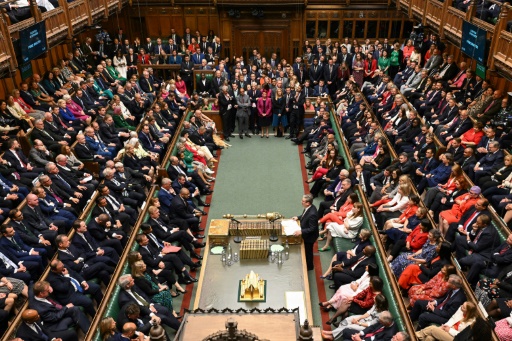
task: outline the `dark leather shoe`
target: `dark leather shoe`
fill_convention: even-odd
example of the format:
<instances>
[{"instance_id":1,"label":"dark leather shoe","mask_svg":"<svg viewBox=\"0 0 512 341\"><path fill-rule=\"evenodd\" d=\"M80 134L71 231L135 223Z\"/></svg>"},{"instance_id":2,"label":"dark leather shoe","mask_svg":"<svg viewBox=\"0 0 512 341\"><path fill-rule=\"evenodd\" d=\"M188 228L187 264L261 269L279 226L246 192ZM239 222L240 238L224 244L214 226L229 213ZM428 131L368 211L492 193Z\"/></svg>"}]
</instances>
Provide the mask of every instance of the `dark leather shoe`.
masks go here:
<instances>
[{"instance_id":1,"label":"dark leather shoe","mask_svg":"<svg viewBox=\"0 0 512 341\"><path fill-rule=\"evenodd\" d=\"M335 284L332 284L330 285L329 286L330 289L335 289Z\"/></svg>"},{"instance_id":2,"label":"dark leather shoe","mask_svg":"<svg viewBox=\"0 0 512 341\"><path fill-rule=\"evenodd\" d=\"M204 248L206 244L207 243L202 242L204 243L198 242L197 241L193 243L194 247L197 248ZM203 237L204 239L204 236Z\"/></svg>"},{"instance_id":3,"label":"dark leather shoe","mask_svg":"<svg viewBox=\"0 0 512 341\"><path fill-rule=\"evenodd\" d=\"M197 279L192 277L190 275L188 276L188 280L190 280L192 282L198 282L198 280Z\"/></svg>"},{"instance_id":4,"label":"dark leather shoe","mask_svg":"<svg viewBox=\"0 0 512 341\"><path fill-rule=\"evenodd\" d=\"M191 253L191 258L195 258L199 260L202 260L203 258L202 256L195 253Z\"/></svg>"},{"instance_id":5,"label":"dark leather shoe","mask_svg":"<svg viewBox=\"0 0 512 341\"><path fill-rule=\"evenodd\" d=\"M182 277L184 278L179 278L178 281L178 283L183 284L190 284L193 282L187 278Z\"/></svg>"},{"instance_id":6,"label":"dark leather shoe","mask_svg":"<svg viewBox=\"0 0 512 341\"><path fill-rule=\"evenodd\" d=\"M224 140L228 142L230 142L230 141L229 137L225 137Z\"/></svg>"},{"instance_id":7,"label":"dark leather shoe","mask_svg":"<svg viewBox=\"0 0 512 341\"><path fill-rule=\"evenodd\" d=\"M210 207L210 204L206 203L202 206L206 207Z\"/></svg>"},{"instance_id":8,"label":"dark leather shoe","mask_svg":"<svg viewBox=\"0 0 512 341\"><path fill-rule=\"evenodd\" d=\"M224 146L217 146L216 148L220 150L224 149Z\"/></svg>"},{"instance_id":9,"label":"dark leather shoe","mask_svg":"<svg viewBox=\"0 0 512 341\"><path fill-rule=\"evenodd\" d=\"M249 138L252 138L252 136L247 133L244 135Z\"/></svg>"},{"instance_id":10,"label":"dark leather shoe","mask_svg":"<svg viewBox=\"0 0 512 341\"><path fill-rule=\"evenodd\" d=\"M288 136L284 138L286 139L289 140L287 139L292 139L292 136L288 135Z\"/></svg>"},{"instance_id":11,"label":"dark leather shoe","mask_svg":"<svg viewBox=\"0 0 512 341\"><path fill-rule=\"evenodd\" d=\"M243 135L239 135L239 138L242 139L243 139Z\"/></svg>"},{"instance_id":12,"label":"dark leather shoe","mask_svg":"<svg viewBox=\"0 0 512 341\"><path fill-rule=\"evenodd\" d=\"M193 266L190 266L191 269L196 269L201 267L202 265L201 261L196 261L198 262L195 262Z\"/></svg>"},{"instance_id":13,"label":"dark leather shoe","mask_svg":"<svg viewBox=\"0 0 512 341\"><path fill-rule=\"evenodd\" d=\"M232 134L228 137L236 137L234 136L236 135Z\"/></svg>"},{"instance_id":14,"label":"dark leather shoe","mask_svg":"<svg viewBox=\"0 0 512 341\"><path fill-rule=\"evenodd\" d=\"M206 216L208 213L204 211L201 211L201 214L204 216Z\"/></svg>"},{"instance_id":15,"label":"dark leather shoe","mask_svg":"<svg viewBox=\"0 0 512 341\"><path fill-rule=\"evenodd\" d=\"M203 239L205 236L202 234L197 234L196 237L198 239Z\"/></svg>"}]
</instances>

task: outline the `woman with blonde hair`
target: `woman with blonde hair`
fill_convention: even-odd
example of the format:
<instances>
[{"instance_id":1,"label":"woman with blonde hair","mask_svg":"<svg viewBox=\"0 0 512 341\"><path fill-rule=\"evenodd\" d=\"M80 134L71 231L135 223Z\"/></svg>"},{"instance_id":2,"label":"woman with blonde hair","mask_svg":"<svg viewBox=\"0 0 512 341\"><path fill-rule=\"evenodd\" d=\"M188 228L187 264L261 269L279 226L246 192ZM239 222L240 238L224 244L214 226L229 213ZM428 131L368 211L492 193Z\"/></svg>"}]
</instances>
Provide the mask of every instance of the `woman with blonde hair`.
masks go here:
<instances>
[{"instance_id":1,"label":"woman with blonde hair","mask_svg":"<svg viewBox=\"0 0 512 341\"><path fill-rule=\"evenodd\" d=\"M100 321L99 328L100 336L102 341L112 341L116 339L119 339L121 336L119 332L117 332L116 326L116 322L112 317L108 316L109 317L105 317Z\"/></svg>"},{"instance_id":2,"label":"woman with blonde hair","mask_svg":"<svg viewBox=\"0 0 512 341\"><path fill-rule=\"evenodd\" d=\"M451 341L463 330L470 326L475 322L477 315L477 306L473 303L468 301L463 303L451 318L447 322L440 326L432 325L425 328L415 333L418 340L425 341L432 341L436 340L443 341Z\"/></svg>"},{"instance_id":3,"label":"woman with blonde hair","mask_svg":"<svg viewBox=\"0 0 512 341\"><path fill-rule=\"evenodd\" d=\"M146 264L141 260L136 262L132 266L131 273L136 284L138 288L142 290L152 301L161 305L165 307L170 310L175 317L177 316L173 308L172 303L172 296L169 287L158 282L158 280L155 275L150 272L146 271Z\"/></svg>"},{"instance_id":4,"label":"woman with blonde hair","mask_svg":"<svg viewBox=\"0 0 512 341\"><path fill-rule=\"evenodd\" d=\"M390 219L397 218L405 211L409 202L409 196L411 192L410 184L405 183L398 186L398 190L392 200L378 207L376 211L375 217L378 229L382 227L384 222Z\"/></svg>"},{"instance_id":5,"label":"woman with blonde hair","mask_svg":"<svg viewBox=\"0 0 512 341\"><path fill-rule=\"evenodd\" d=\"M318 251L322 252L330 250L330 244L333 237L340 237L348 239L352 239L355 238L359 230L363 224L363 205L359 202L355 202L351 211L347 215L343 221L343 224L339 224L335 222L329 223L326 228L327 239L325 245Z\"/></svg>"}]
</instances>

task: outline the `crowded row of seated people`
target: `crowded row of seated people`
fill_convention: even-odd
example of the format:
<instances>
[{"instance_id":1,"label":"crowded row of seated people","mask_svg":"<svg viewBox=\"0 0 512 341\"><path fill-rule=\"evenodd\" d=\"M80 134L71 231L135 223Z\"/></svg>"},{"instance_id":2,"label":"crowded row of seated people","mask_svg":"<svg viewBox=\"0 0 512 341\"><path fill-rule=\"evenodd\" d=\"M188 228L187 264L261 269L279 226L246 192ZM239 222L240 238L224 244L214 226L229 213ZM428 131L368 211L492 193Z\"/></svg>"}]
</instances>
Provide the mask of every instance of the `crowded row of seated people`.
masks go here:
<instances>
[{"instance_id":1,"label":"crowded row of seated people","mask_svg":"<svg viewBox=\"0 0 512 341\"><path fill-rule=\"evenodd\" d=\"M337 291L331 300L320 303L324 309L337 311L328 323L337 327L333 332L323 331L324 339L345 339L344 330L359 322L363 301L370 295L374 300L364 306L371 312L362 318L372 317L378 307L377 296L357 291L361 281L372 277L370 265L375 264L374 249L369 242L370 234L362 228L364 219L359 197L352 189L357 183L371 206L374 219L388 253L388 262L404 294L409 297L409 311L412 321L417 323L417 338L451 340L467 326L474 326L466 333L490 332L484 320L476 319L476 305L466 301L461 278L457 276L451 258L453 254L465 272L466 278L492 316L501 320L496 331L504 338L512 332L505 318L509 316L508 300L507 283L500 283L507 278L512 258L512 236L502 243L491 221L489 204L505 210L509 202L507 184L512 158L504 156L500 142L508 143L509 131L493 123L498 114L508 108L507 99L487 81L477 79L475 84L483 86L481 90L455 95L450 85L465 73L462 89L474 76L464 65L447 80L435 71L426 72L409 61L393 80L390 76L380 77L377 84L366 83L361 90L352 78L336 93L333 110L339 123L355 168L344 170L341 154L328 119L323 118L323 108L317 107L316 119L294 142L305 145L303 153L311 160L306 165L312 176L307 182L312 183L311 194L324 197L318 208L321 240L327 241L318 251L328 251L333 237L346 238L356 243L352 250L345 250L334 255L332 263L322 277L333 281L330 287ZM408 86L410 63L417 77L427 77L431 73L433 86L415 98L404 96ZM391 160L387 139L398 154L398 160ZM447 150L438 151L436 139L447 145ZM420 207L420 198L411 187L413 182L426 207ZM439 225L434 227L428 218L428 213ZM347 319L338 324L336 318L341 315ZM470 187L463 173L474 183ZM357 314L354 319L346 314L351 312ZM429 327L434 323L441 327ZM408 108L406 98L412 106Z\"/></svg>"},{"instance_id":2,"label":"crowded row of seated people","mask_svg":"<svg viewBox=\"0 0 512 341\"><path fill-rule=\"evenodd\" d=\"M30 309L23 313L23 322L17 334L22 340L34 340L32 332L42 332L48 339L77 340L77 331L72 326L86 334L103 296L101 287L107 287L143 206L172 139L176 135L178 154L169 159L168 178L162 178L157 196L148 203L148 222L141 226L142 233L136 237L140 252L132 260L132 282L126 278L116 279L126 293L119 302L120 307L133 305L125 311L139 311L142 317L178 330L180 317L172 306L172 297L187 291L183 286L198 281L189 273L201 266L199 250L205 246L199 223L205 213L201 208L209 205L201 196L210 195L218 146L212 141L216 125L198 110L182 132L176 130L187 107L170 95L163 97L159 88L162 83L150 70L144 70L139 80L135 74L131 79L109 79L106 62L100 61L92 70L87 67L79 70L67 66L74 58L72 53L67 60L41 77L36 74L24 82L5 100L0 102L1 133L0 182L1 187L0 216L1 221L0 272L1 335L6 330L10 315L14 314L27 297ZM93 175L84 162L98 162L99 173ZM78 219L84 209L92 206L88 222ZM31 149L23 151L19 139L27 138ZM139 86L143 81L155 89L146 93ZM51 272L44 279L39 278L48 264ZM157 303L148 310L145 304L150 301ZM75 57L81 54L75 50Z\"/></svg>"}]
</instances>

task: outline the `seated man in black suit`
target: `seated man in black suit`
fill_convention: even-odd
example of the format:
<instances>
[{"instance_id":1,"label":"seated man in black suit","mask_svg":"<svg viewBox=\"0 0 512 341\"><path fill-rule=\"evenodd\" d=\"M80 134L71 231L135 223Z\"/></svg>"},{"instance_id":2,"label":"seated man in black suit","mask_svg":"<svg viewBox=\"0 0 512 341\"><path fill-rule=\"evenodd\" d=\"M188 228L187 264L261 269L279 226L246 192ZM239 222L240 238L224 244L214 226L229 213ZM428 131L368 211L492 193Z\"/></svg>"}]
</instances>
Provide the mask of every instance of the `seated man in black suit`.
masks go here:
<instances>
[{"instance_id":1,"label":"seated man in black suit","mask_svg":"<svg viewBox=\"0 0 512 341\"><path fill-rule=\"evenodd\" d=\"M491 170L496 167L502 167L504 155L502 150L500 150L500 146L499 142L495 141L490 143L489 144L489 152L477 162L475 166L472 170L470 168L470 173L468 174L475 184L479 185L480 178L487 175L491 175Z\"/></svg>"},{"instance_id":2,"label":"seated man in black suit","mask_svg":"<svg viewBox=\"0 0 512 341\"><path fill-rule=\"evenodd\" d=\"M369 245L364 248L362 252L351 258L345 262L334 262L332 267L333 271L333 276L334 284L329 285L329 288L337 290L340 286L351 282L358 279L363 275L367 264L376 263L375 254L376 250L374 246Z\"/></svg>"},{"instance_id":3,"label":"seated man in black suit","mask_svg":"<svg viewBox=\"0 0 512 341\"><path fill-rule=\"evenodd\" d=\"M202 265L200 261L194 262L181 250L174 252L170 252L164 251L164 247L171 245L166 242L160 243L152 233L151 226L142 223L141 228L144 233L137 235L136 240L140 247L139 252L146 265L152 269L162 269L162 271L173 269L178 277L178 283L187 284L199 281L196 278L192 277L186 269L185 265L188 265L191 271L197 269Z\"/></svg>"},{"instance_id":4,"label":"seated man in black suit","mask_svg":"<svg viewBox=\"0 0 512 341\"><path fill-rule=\"evenodd\" d=\"M144 194L144 188L150 185L153 179L150 176L136 170L124 166L124 164L120 162L116 162L115 165L116 173L115 171L114 178L121 182L125 182L128 186L130 188L140 193Z\"/></svg>"},{"instance_id":5,"label":"seated man in black suit","mask_svg":"<svg viewBox=\"0 0 512 341\"><path fill-rule=\"evenodd\" d=\"M90 323L85 314L77 307L75 307L71 302L64 306L49 297L53 290L49 283L45 281L39 281L34 284L33 291L33 296L29 301L29 307L37 311L49 332L59 333L67 330L77 324L84 334L86 334L90 327Z\"/></svg>"},{"instance_id":6,"label":"seated man in black suit","mask_svg":"<svg viewBox=\"0 0 512 341\"><path fill-rule=\"evenodd\" d=\"M110 227L113 229L122 229L125 236L130 233L133 222L131 216L124 212L119 212L119 210L114 210L111 204L107 200L107 198L103 196L99 196L96 200L96 204L92 212L92 217L98 217L102 214L106 214L110 223ZM95 224L93 219L90 224ZM119 239L122 240L122 238Z\"/></svg>"},{"instance_id":7,"label":"seated man in black suit","mask_svg":"<svg viewBox=\"0 0 512 341\"><path fill-rule=\"evenodd\" d=\"M449 289L446 295L436 300L429 301L427 300L419 300L415 302L410 313L409 314L412 321L418 321L418 325L416 330L420 330L432 324L437 324L441 325L448 321L462 304L466 301L466 296L462 288L462 280L456 273L449 276L448 284Z\"/></svg>"},{"instance_id":8,"label":"seated man in black suit","mask_svg":"<svg viewBox=\"0 0 512 341\"><path fill-rule=\"evenodd\" d=\"M108 214L104 213L97 215L93 213L92 218L87 225L87 231L96 242L98 244L103 247L108 247L114 249L118 255L122 255L123 249L127 242L126 233L121 229L122 225L114 225L117 223L111 220Z\"/></svg>"},{"instance_id":9,"label":"seated man in black suit","mask_svg":"<svg viewBox=\"0 0 512 341\"><path fill-rule=\"evenodd\" d=\"M13 138L7 141L7 146L8 150L6 150L2 158L7 161L8 165L15 169L17 173L21 176L25 178L31 179L35 179L40 173L44 171L43 168L33 167L27 158L22 152L20 143L15 139Z\"/></svg>"},{"instance_id":10,"label":"seated man in black suit","mask_svg":"<svg viewBox=\"0 0 512 341\"><path fill-rule=\"evenodd\" d=\"M33 280L37 280L40 276L43 270L44 269L39 268L37 263L22 261L13 256L8 254L7 251L0 246L0 275L3 277L10 277L18 279L24 281L27 285ZM29 267L32 272L29 272Z\"/></svg>"},{"instance_id":11,"label":"seated man in black suit","mask_svg":"<svg viewBox=\"0 0 512 341\"><path fill-rule=\"evenodd\" d=\"M210 205L211 204L204 203L200 196L201 196L201 192L198 186L197 186L193 183L187 180L187 176L183 174L179 174L175 180L173 181L172 186L175 191L175 192L179 192L183 188L187 188L191 194L191 198L195 198L197 201L197 205L200 206L209 207ZM207 192L210 193L212 192Z\"/></svg>"},{"instance_id":12,"label":"seated man in black suit","mask_svg":"<svg viewBox=\"0 0 512 341\"><path fill-rule=\"evenodd\" d=\"M158 304L152 303L150 299L146 295L146 294L135 285L133 277L129 274L121 276L118 280L118 284L121 289L119 293L118 303L121 307L131 303L136 303L141 311L141 316L146 317L151 316L153 320L169 327L175 330L178 330L180 326L180 322L174 317L168 309Z\"/></svg>"},{"instance_id":13,"label":"seated man in black suit","mask_svg":"<svg viewBox=\"0 0 512 341\"><path fill-rule=\"evenodd\" d=\"M50 340L55 341L77 341L77 336L75 331L71 329L55 331L48 330L47 325L41 323L39 313L33 309L25 309L22 314L22 320L16 332L16 336L22 340L41 341L46 341Z\"/></svg>"},{"instance_id":14,"label":"seated man in black suit","mask_svg":"<svg viewBox=\"0 0 512 341\"><path fill-rule=\"evenodd\" d=\"M60 303L72 303L73 305L82 307L87 314L93 318L96 312L92 300L88 295L94 298L99 307L103 297L99 284L87 281L77 273L70 269L67 269L61 261L55 258L50 264L51 270L48 275L47 280L50 284L53 290L52 294Z\"/></svg>"},{"instance_id":15,"label":"seated man in black suit","mask_svg":"<svg viewBox=\"0 0 512 341\"><path fill-rule=\"evenodd\" d=\"M23 241L16 234L14 228L5 224L0 227L1 238L0 239L0 244L7 253L8 255L13 256L22 261L26 261L30 262L37 263L40 268L43 269L46 267L48 260L45 248L32 248L23 243Z\"/></svg>"},{"instance_id":16,"label":"seated man in black suit","mask_svg":"<svg viewBox=\"0 0 512 341\"><path fill-rule=\"evenodd\" d=\"M43 235L39 233L28 228L23 222L23 213L16 208L9 212L9 217L11 220L10 224L14 229L19 238L27 245L36 248L42 248L46 250L47 255L49 259L52 258L55 252L54 248L52 246L50 241L45 239Z\"/></svg>"},{"instance_id":17,"label":"seated man in black suit","mask_svg":"<svg viewBox=\"0 0 512 341\"><path fill-rule=\"evenodd\" d=\"M170 156L170 164L167 169L170 179L174 181L181 174L186 176L188 181L192 182L195 185L200 189L201 194L205 195L209 195L213 192L210 188L209 184L205 183L196 170L192 172L187 172L187 167L175 156Z\"/></svg>"},{"instance_id":18,"label":"seated man in black suit","mask_svg":"<svg viewBox=\"0 0 512 341\"><path fill-rule=\"evenodd\" d=\"M98 181L94 179L91 174L80 170L69 167L67 163L68 159L66 155L60 154L55 157L55 164L61 176L68 178L72 180L76 183L87 188L88 191L94 191L98 185Z\"/></svg>"},{"instance_id":19,"label":"seated man in black suit","mask_svg":"<svg viewBox=\"0 0 512 341\"><path fill-rule=\"evenodd\" d=\"M123 306L122 306L118 314L117 321L117 326L120 331L126 323L134 323L137 327L137 331L145 334L145 335L149 334L151 327L159 321L159 317L155 315L151 316L141 316L141 310L136 303L129 303Z\"/></svg>"},{"instance_id":20,"label":"seated man in black suit","mask_svg":"<svg viewBox=\"0 0 512 341\"><path fill-rule=\"evenodd\" d=\"M204 235L197 234L195 238L190 230L181 228L173 224L167 224L160 219L160 212L158 208L154 206L149 206L148 211L150 217L148 221L149 225L152 227L154 235L160 240L170 243L175 242L179 242L184 249L190 252L191 257L200 258L194 251L193 248L202 248L206 244L198 242L197 238L204 238Z\"/></svg>"},{"instance_id":21,"label":"seated man in black suit","mask_svg":"<svg viewBox=\"0 0 512 341\"><path fill-rule=\"evenodd\" d=\"M180 218L186 220L192 232L197 233L199 232L199 217L204 214L198 210L193 208L188 202L190 195L189 189L184 188L180 190L179 194L174 197L171 202L171 217L176 218Z\"/></svg>"},{"instance_id":22,"label":"seated man in black suit","mask_svg":"<svg viewBox=\"0 0 512 341\"><path fill-rule=\"evenodd\" d=\"M379 318L378 322L374 324L367 327L361 331L357 332L359 331L353 329L347 328L343 330L343 340L355 341L370 340L374 341L381 340L391 340L395 334L398 330L396 323L394 323L393 317L389 311L384 311L379 314Z\"/></svg>"},{"instance_id":23,"label":"seated man in black suit","mask_svg":"<svg viewBox=\"0 0 512 341\"><path fill-rule=\"evenodd\" d=\"M31 137L32 141L39 140L52 151L55 153L59 153L63 145L68 145L68 142L64 140L64 138L54 133L50 130L46 130L44 124L43 120L39 119L34 122L34 128L31 133Z\"/></svg>"},{"instance_id":24,"label":"seated man in black suit","mask_svg":"<svg viewBox=\"0 0 512 341\"><path fill-rule=\"evenodd\" d=\"M22 211L23 215L23 221L25 225L33 231L37 231L37 233L43 235L45 239L50 240L54 240L58 232L65 233L65 222L61 220L52 221L48 218L44 216L39 206L39 201L36 195L31 193L26 197L27 204L23 207Z\"/></svg>"},{"instance_id":25,"label":"seated man in black suit","mask_svg":"<svg viewBox=\"0 0 512 341\"><path fill-rule=\"evenodd\" d=\"M58 235L56 238L56 243L58 247L58 251L59 259L65 264L67 268L79 273L85 280L89 280L93 278L97 278L106 285L110 283L110 278L113 273L115 268L102 262L95 262L96 253L87 254L87 258L84 257L85 255L80 254L80 250L71 244L68 237L65 235Z\"/></svg>"},{"instance_id":26,"label":"seated man in black suit","mask_svg":"<svg viewBox=\"0 0 512 341\"><path fill-rule=\"evenodd\" d=\"M119 260L119 255L113 248L109 247L100 247L96 241L88 231L86 223L82 219L78 219L74 222L73 227L75 230L75 235L73 236L72 243L75 247L81 251L81 255L86 257L87 254L92 253L96 254L95 261L102 261L107 264L115 266Z\"/></svg>"},{"instance_id":27,"label":"seated man in black suit","mask_svg":"<svg viewBox=\"0 0 512 341\"><path fill-rule=\"evenodd\" d=\"M82 160L88 160L97 162L101 165L104 165L106 162L106 158L100 155L95 155L92 148L88 146L86 142L85 135L81 134L79 134L75 137L77 142L75 146L74 151L76 154L77 158L81 159Z\"/></svg>"},{"instance_id":28,"label":"seated man in black suit","mask_svg":"<svg viewBox=\"0 0 512 341\"><path fill-rule=\"evenodd\" d=\"M124 181L120 181L114 177L115 170L107 168L103 171L104 179L104 184L113 192L119 195L122 195L123 203L135 209L136 208L141 206L145 199L144 193L138 192L135 187Z\"/></svg>"},{"instance_id":29,"label":"seated man in black suit","mask_svg":"<svg viewBox=\"0 0 512 341\"><path fill-rule=\"evenodd\" d=\"M110 188L104 184L98 185L98 190L99 194L103 196L107 201L108 205L106 206L115 212L114 217L118 219L123 223L123 227L125 226L125 222L124 217L121 213L123 213L129 216L129 218L127 221L130 227L134 225L137 219L138 215L137 206L135 208L128 205L124 205L123 198L116 193L110 190Z\"/></svg>"}]
</instances>

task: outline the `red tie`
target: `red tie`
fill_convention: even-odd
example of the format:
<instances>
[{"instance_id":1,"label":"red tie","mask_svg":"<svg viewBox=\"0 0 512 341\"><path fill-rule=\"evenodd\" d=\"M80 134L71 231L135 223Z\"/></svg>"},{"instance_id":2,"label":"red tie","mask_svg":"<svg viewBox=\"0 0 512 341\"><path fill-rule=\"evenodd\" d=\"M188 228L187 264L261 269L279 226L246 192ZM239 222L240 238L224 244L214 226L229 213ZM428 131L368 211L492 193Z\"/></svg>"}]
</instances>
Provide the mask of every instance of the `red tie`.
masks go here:
<instances>
[{"instance_id":1,"label":"red tie","mask_svg":"<svg viewBox=\"0 0 512 341\"><path fill-rule=\"evenodd\" d=\"M485 114L493 105L495 101L493 100L489 105L484 111Z\"/></svg>"},{"instance_id":2,"label":"red tie","mask_svg":"<svg viewBox=\"0 0 512 341\"><path fill-rule=\"evenodd\" d=\"M511 248L509 247L511 246L507 245L498 253L501 255L502 255L507 251Z\"/></svg>"},{"instance_id":3,"label":"red tie","mask_svg":"<svg viewBox=\"0 0 512 341\"><path fill-rule=\"evenodd\" d=\"M464 226L464 230L467 231L468 226L473 220L479 212L477 211L475 211L466 222Z\"/></svg>"},{"instance_id":4,"label":"red tie","mask_svg":"<svg viewBox=\"0 0 512 341\"><path fill-rule=\"evenodd\" d=\"M369 338L383 331L385 327L384 326L371 333L366 334L364 337L364 339Z\"/></svg>"},{"instance_id":5,"label":"red tie","mask_svg":"<svg viewBox=\"0 0 512 341\"><path fill-rule=\"evenodd\" d=\"M48 301L59 310L60 310L64 307L55 301L49 298L47 298Z\"/></svg>"},{"instance_id":6,"label":"red tie","mask_svg":"<svg viewBox=\"0 0 512 341\"><path fill-rule=\"evenodd\" d=\"M453 293L453 291L450 291L445 299L437 308L441 310L442 310L443 307L451 297Z\"/></svg>"}]
</instances>

